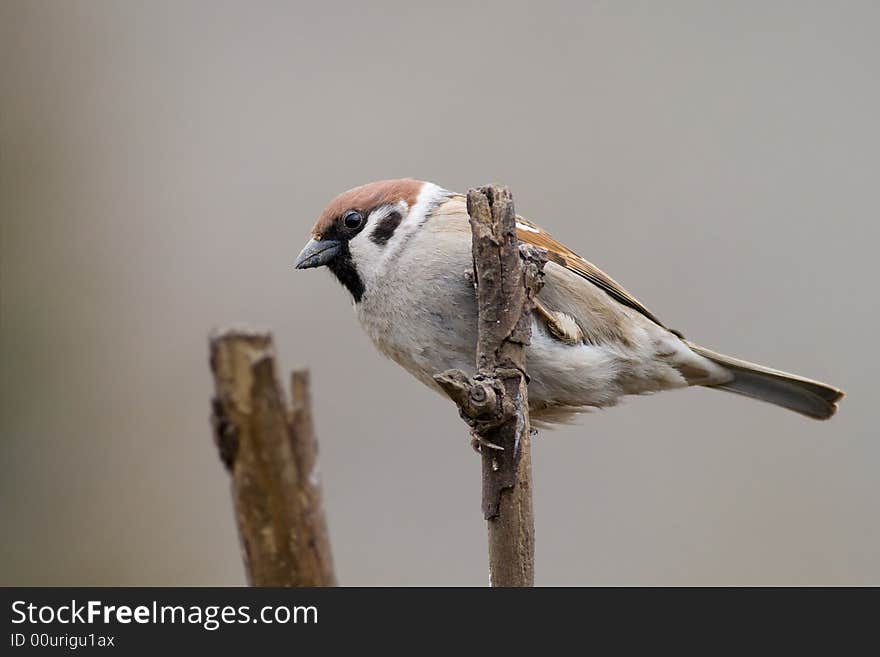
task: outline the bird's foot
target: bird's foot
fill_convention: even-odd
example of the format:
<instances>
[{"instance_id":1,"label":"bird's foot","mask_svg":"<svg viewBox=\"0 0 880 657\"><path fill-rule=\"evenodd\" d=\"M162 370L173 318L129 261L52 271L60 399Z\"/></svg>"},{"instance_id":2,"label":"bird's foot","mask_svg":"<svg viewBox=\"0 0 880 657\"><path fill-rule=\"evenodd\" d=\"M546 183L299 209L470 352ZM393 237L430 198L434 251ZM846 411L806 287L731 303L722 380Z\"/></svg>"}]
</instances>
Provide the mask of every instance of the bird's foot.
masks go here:
<instances>
[{"instance_id":1,"label":"bird's foot","mask_svg":"<svg viewBox=\"0 0 880 657\"><path fill-rule=\"evenodd\" d=\"M475 433L471 433L471 447L478 453L482 453L483 448L491 449L499 451L504 451L503 447L489 441Z\"/></svg>"}]
</instances>

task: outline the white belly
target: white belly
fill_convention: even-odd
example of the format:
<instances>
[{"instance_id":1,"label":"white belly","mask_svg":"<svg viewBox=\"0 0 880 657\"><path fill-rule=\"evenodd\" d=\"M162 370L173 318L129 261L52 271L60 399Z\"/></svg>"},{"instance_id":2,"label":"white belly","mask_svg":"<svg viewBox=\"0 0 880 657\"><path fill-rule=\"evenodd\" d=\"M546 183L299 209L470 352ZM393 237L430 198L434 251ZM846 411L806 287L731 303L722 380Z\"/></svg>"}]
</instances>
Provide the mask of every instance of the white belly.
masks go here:
<instances>
[{"instance_id":1,"label":"white belly","mask_svg":"<svg viewBox=\"0 0 880 657\"><path fill-rule=\"evenodd\" d=\"M536 418L551 422L567 420L573 412L614 405L621 396L687 386L686 381L677 370L637 345L625 349L613 345L565 344L551 336L542 322L533 319L531 344L526 350L530 406ZM473 290L463 285L446 287L453 293L439 291L406 308L397 307L387 299L365 299L357 308L358 317L366 331L380 351L406 369L423 383L440 392L433 379L435 374L452 368L474 373L477 317ZM377 307L391 310L380 314L376 312Z\"/></svg>"}]
</instances>

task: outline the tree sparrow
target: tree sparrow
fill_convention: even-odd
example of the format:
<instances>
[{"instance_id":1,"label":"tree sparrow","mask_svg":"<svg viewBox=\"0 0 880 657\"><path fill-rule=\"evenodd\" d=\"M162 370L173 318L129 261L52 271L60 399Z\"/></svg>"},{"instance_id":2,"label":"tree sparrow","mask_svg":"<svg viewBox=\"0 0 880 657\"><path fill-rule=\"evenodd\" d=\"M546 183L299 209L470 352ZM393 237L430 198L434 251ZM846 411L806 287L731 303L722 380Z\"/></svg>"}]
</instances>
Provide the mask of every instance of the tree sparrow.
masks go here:
<instances>
[{"instance_id":1,"label":"tree sparrow","mask_svg":"<svg viewBox=\"0 0 880 657\"><path fill-rule=\"evenodd\" d=\"M533 314L531 344L527 347L528 391L531 415L539 423L563 422L579 411L614 405L621 396L699 385L723 390L766 401L821 420L832 417L844 392L825 384L716 353L684 339L680 333L666 328L657 317L608 275L560 243L536 225L517 216L518 240L546 249L545 283ZM477 311L472 275L471 233L465 197L428 182L402 179L374 182L342 193L326 207L312 230L312 237L294 263L298 269L326 266L351 294L356 315L377 348L428 386L442 393L432 376L449 369L475 370Z\"/></svg>"}]
</instances>

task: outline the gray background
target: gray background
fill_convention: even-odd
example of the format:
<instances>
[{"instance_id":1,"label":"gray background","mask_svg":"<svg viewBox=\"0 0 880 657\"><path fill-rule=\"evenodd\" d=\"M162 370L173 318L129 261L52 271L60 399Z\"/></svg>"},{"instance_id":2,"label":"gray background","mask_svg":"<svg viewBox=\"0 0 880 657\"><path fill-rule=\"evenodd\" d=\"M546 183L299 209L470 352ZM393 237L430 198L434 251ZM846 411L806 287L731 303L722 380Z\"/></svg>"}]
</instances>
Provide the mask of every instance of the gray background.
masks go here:
<instances>
[{"instance_id":1,"label":"gray background","mask_svg":"<svg viewBox=\"0 0 880 657\"><path fill-rule=\"evenodd\" d=\"M712 348L837 384L849 393L837 418L823 424L759 403L702 389L639 398L538 437L534 451L537 527L537 581L541 584L880 584L875 366L878 305L875 285L880 97L880 10L875 2L623 3L377 3L61 2L0 2L2 278L2 443L0 447L0 584L241 584L243 578L225 473L211 443L206 335L215 326L239 322L274 330L283 366L311 365L327 508L339 579L349 585L483 584L487 580L484 524L479 513L479 467L454 408L377 354L355 323L346 293L324 272L296 272L291 265L323 205L339 191L378 178L414 176L457 190L496 180L512 187L518 209L623 282L667 323Z\"/></svg>"}]
</instances>

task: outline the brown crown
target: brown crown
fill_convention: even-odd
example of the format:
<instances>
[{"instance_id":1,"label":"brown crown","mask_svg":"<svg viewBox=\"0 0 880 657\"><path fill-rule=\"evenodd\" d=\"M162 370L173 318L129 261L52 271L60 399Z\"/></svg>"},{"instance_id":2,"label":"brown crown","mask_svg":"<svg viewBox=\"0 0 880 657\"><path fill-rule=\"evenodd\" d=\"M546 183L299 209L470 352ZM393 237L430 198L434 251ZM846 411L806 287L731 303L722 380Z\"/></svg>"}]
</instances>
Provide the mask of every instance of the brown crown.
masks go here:
<instances>
[{"instance_id":1,"label":"brown crown","mask_svg":"<svg viewBox=\"0 0 880 657\"><path fill-rule=\"evenodd\" d=\"M401 200L405 201L410 208L414 205L424 182L408 178L404 179L385 180L369 183L344 192L332 200L324 210L312 230L313 237L319 239L333 224L341 215L350 210L357 210L366 216L374 209L383 205L396 203Z\"/></svg>"}]
</instances>

